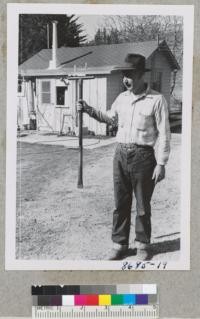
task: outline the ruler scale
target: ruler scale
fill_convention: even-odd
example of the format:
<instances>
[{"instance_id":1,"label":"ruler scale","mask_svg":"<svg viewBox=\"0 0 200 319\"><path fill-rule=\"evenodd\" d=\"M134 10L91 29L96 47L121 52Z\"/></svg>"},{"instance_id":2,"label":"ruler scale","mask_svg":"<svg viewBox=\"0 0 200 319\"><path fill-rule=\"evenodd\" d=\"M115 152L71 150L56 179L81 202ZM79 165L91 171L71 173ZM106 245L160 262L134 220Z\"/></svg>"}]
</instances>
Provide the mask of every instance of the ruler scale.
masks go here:
<instances>
[{"instance_id":1,"label":"ruler scale","mask_svg":"<svg viewBox=\"0 0 200 319\"><path fill-rule=\"evenodd\" d=\"M45 307L37 306L32 306L32 319L42 319L49 318L53 319L55 318L59 319L66 318L72 319L81 318L88 319L86 318L102 319L100 318L110 319L110 318L114 319L121 318L121 319L128 318L137 318L141 319L146 318L150 318L154 319L159 318L158 306L147 305L143 306L110 306L104 307L98 306L98 308L93 306L74 307L68 306L60 306L56 307L43 306Z\"/></svg>"}]
</instances>

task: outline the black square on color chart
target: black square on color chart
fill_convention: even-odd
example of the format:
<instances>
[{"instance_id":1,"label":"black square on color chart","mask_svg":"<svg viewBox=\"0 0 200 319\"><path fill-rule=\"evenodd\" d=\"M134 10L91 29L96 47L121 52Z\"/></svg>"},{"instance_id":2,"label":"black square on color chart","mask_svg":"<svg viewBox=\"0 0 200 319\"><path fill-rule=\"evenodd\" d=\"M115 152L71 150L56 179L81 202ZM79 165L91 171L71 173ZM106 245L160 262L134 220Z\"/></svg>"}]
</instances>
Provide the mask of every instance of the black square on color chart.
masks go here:
<instances>
[{"instance_id":1,"label":"black square on color chart","mask_svg":"<svg viewBox=\"0 0 200 319\"><path fill-rule=\"evenodd\" d=\"M80 286L76 285L74 286L63 286L62 289L62 294L65 295L79 295L80 293Z\"/></svg>"},{"instance_id":2,"label":"black square on color chart","mask_svg":"<svg viewBox=\"0 0 200 319\"><path fill-rule=\"evenodd\" d=\"M43 286L32 286L31 289L32 295L43 295Z\"/></svg>"},{"instance_id":3,"label":"black square on color chart","mask_svg":"<svg viewBox=\"0 0 200 319\"><path fill-rule=\"evenodd\" d=\"M48 286L44 286L43 293L45 295L55 295L59 294L59 286L55 286L52 285Z\"/></svg>"},{"instance_id":4,"label":"black square on color chart","mask_svg":"<svg viewBox=\"0 0 200 319\"><path fill-rule=\"evenodd\" d=\"M80 286L76 285L72 285L66 286L68 285L60 286L55 286L51 285L49 286L32 286L32 295L69 295L79 295L80 293Z\"/></svg>"}]
</instances>

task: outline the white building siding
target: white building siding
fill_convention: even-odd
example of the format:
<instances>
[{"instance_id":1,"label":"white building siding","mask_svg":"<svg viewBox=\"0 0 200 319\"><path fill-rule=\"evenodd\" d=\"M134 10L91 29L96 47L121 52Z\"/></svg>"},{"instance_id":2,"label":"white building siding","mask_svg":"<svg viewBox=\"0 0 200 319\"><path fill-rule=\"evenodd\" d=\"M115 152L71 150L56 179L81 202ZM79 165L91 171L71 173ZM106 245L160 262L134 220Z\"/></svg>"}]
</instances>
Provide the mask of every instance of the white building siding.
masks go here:
<instances>
[{"instance_id":1,"label":"white building siding","mask_svg":"<svg viewBox=\"0 0 200 319\"><path fill-rule=\"evenodd\" d=\"M112 104L119 94L124 91L124 86L122 81L123 77L121 73L120 72L116 72L112 74L107 76L107 110L109 110L111 108Z\"/></svg>"},{"instance_id":2,"label":"white building siding","mask_svg":"<svg viewBox=\"0 0 200 319\"><path fill-rule=\"evenodd\" d=\"M157 70L161 72L162 72L161 91L161 92L165 97L167 101L169 106L170 106L170 92L171 78L171 74L172 70L171 69L168 61L164 54L158 51L156 51L153 56L152 59L152 64L151 66L152 70Z\"/></svg>"},{"instance_id":3,"label":"white building siding","mask_svg":"<svg viewBox=\"0 0 200 319\"><path fill-rule=\"evenodd\" d=\"M105 77L98 76L93 79L88 79L83 81L83 99L91 106L95 107L97 110L106 111L106 102L107 90L106 85L107 81L106 77ZM84 126L88 128L89 131L94 132L95 135L106 135L106 124L103 123L99 123L99 122L93 119L86 114L84 114L83 123Z\"/></svg>"},{"instance_id":4,"label":"white building siding","mask_svg":"<svg viewBox=\"0 0 200 319\"><path fill-rule=\"evenodd\" d=\"M76 130L76 122L77 124L76 111L75 105L76 99L76 81L73 80L69 81L69 85L65 85L65 83L57 78L56 83L55 82L56 87L63 87L65 90L64 98L65 102L64 105L58 105L56 102L55 119L55 131L64 133L75 132Z\"/></svg>"},{"instance_id":5,"label":"white building siding","mask_svg":"<svg viewBox=\"0 0 200 319\"><path fill-rule=\"evenodd\" d=\"M37 82L38 97L37 118L37 125L39 130L46 130L58 132L66 133L70 131L77 133L78 129L77 128L77 117L76 106L77 94L76 90L78 86L77 81L73 80L70 81L68 86L65 91L65 105L57 105L56 94L56 87L63 86L64 88L65 84L57 79L39 79ZM106 111L106 77L98 76L93 79L83 80L83 99L90 105L102 111ZM83 126L85 127L90 131L94 132L95 135L106 135L106 124L97 122L97 121L91 118L87 114L83 114ZM51 91L51 99L50 103L42 103L41 94L41 85L42 81L50 81Z\"/></svg>"},{"instance_id":6,"label":"white building siding","mask_svg":"<svg viewBox=\"0 0 200 319\"><path fill-rule=\"evenodd\" d=\"M36 103L36 99L35 92L30 90L30 82L26 81L23 81L22 84L22 92L19 92L18 94L17 107L17 124L21 129L25 128L29 128L30 122L30 114L32 110L33 112L33 105L35 108Z\"/></svg>"}]
</instances>

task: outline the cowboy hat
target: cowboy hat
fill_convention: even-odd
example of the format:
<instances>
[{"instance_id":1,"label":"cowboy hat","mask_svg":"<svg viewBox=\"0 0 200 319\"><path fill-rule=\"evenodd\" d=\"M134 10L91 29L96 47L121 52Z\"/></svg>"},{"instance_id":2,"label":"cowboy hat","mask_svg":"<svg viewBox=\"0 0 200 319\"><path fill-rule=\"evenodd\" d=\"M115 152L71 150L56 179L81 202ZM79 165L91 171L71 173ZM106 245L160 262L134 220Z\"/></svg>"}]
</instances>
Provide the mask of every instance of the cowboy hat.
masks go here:
<instances>
[{"instance_id":1,"label":"cowboy hat","mask_svg":"<svg viewBox=\"0 0 200 319\"><path fill-rule=\"evenodd\" d=\"M123 71L134 70L146 72L150 71L150 69L146 68L145 65L145 57L139 54L134 54L130 53L129 55L128 53L123 64L115 67L115 70L119 70Z\"/></svg>"}]
</instances>

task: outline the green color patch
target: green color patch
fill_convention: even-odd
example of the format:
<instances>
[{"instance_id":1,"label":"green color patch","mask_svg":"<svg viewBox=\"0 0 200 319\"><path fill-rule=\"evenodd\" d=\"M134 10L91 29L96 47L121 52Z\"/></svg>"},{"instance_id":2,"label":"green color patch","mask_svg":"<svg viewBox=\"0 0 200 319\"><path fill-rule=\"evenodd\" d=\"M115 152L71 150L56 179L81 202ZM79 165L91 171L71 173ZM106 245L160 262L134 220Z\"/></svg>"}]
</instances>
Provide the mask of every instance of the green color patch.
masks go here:
<instances>
[{"instance_id":1,"label":"green color patch","mask_svg":"<svg viewBox=\"0 0 200 319\"><path fill-rule=\"evenodd\" d=\"M114 294L116 295L111 295L111 305L123 305L123 295L121 294Z\"/></svg>"}]
</instances>

